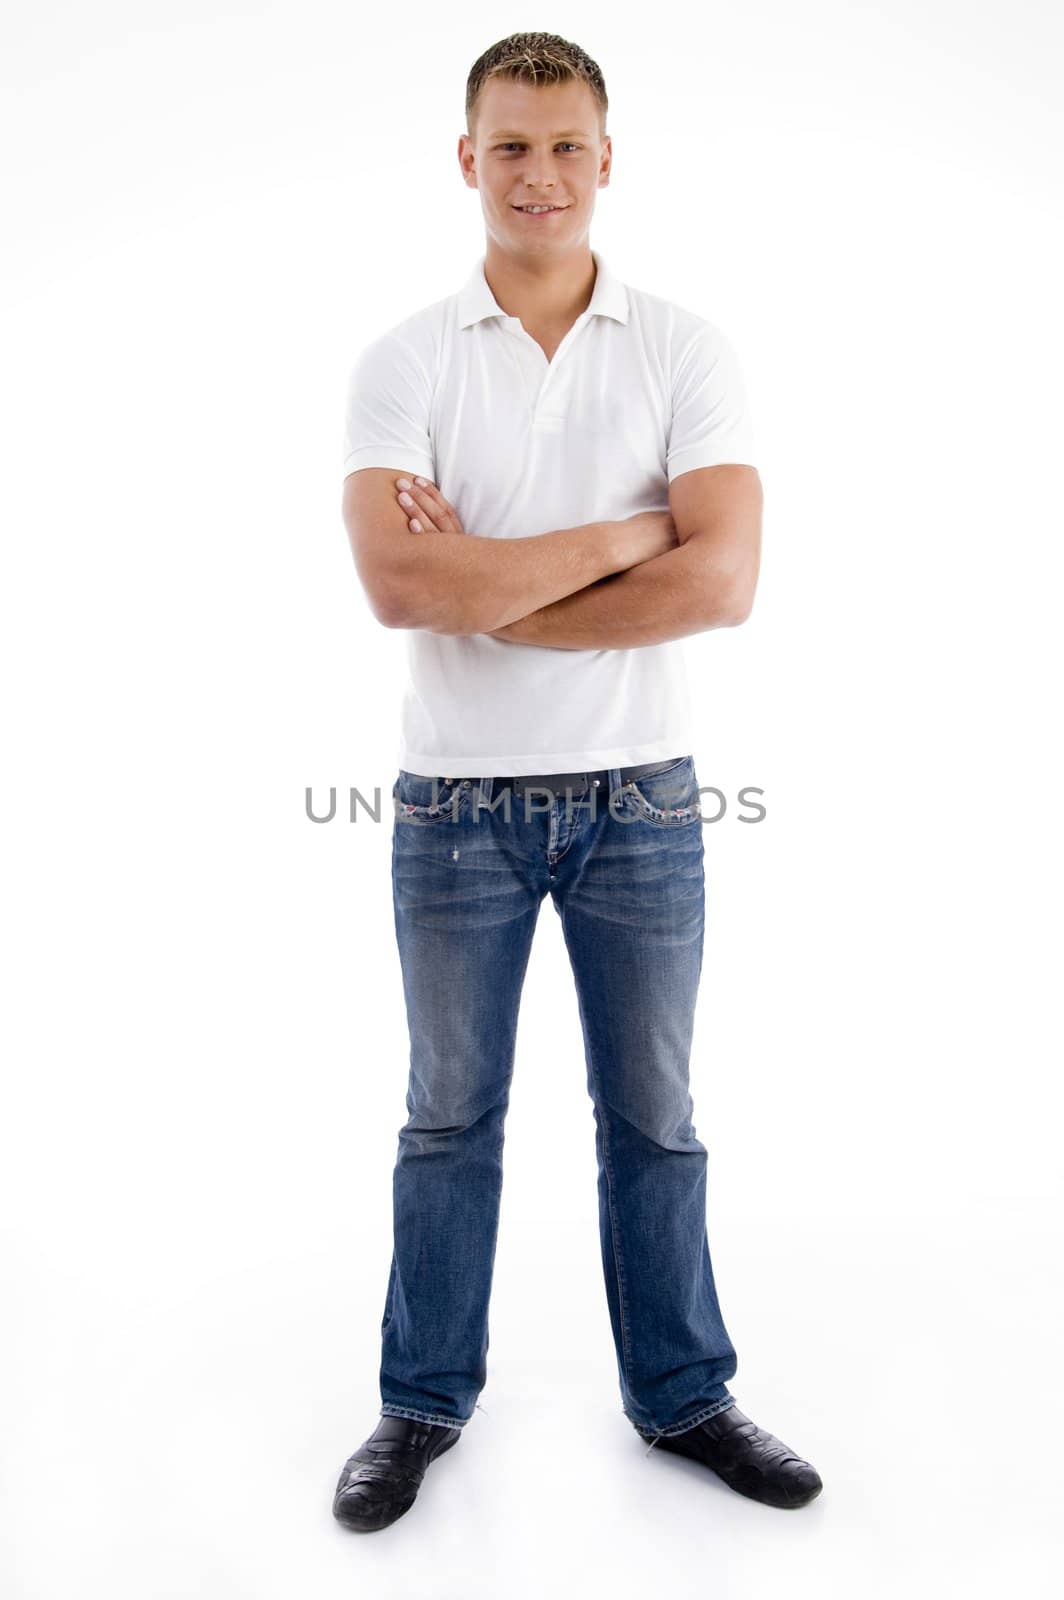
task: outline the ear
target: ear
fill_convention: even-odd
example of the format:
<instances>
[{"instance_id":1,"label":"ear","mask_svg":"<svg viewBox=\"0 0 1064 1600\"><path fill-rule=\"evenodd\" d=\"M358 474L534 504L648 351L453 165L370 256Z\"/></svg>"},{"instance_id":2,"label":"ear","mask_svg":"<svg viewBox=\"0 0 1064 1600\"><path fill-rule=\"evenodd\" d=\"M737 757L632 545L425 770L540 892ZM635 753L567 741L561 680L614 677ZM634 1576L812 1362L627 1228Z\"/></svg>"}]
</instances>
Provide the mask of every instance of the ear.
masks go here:
<instances>
[{"instance_id":1,"label":"ear","mask_svg":"<svg viewBox=\"0 0 1064 1600\"><path fill-rule=\"evenodd\" d=\"M457 154L463 178L467 186L475 189L479 188L475 168L475 154L472 139L464 133L459 137Z\"/></svg>"}]
</instances>

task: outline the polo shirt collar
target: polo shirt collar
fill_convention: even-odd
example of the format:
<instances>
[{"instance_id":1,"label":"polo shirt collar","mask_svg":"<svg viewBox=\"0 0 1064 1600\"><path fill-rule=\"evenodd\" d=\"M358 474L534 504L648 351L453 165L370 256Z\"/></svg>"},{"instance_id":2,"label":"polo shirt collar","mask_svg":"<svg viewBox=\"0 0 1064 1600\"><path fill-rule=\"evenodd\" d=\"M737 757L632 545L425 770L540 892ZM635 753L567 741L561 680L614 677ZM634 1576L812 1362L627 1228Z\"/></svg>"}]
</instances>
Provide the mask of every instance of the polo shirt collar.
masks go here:
<instances>
[{"instance_id":1,"label":"polo shirt collar","mask_svg":"<svg viewBox=\"0 0 1064 1600\"><path fill-rule=\"evenodd\" d=\"M458 296L458 327L464 328L489 317L507 315L498 304L487 282L484 271L486 256L481 256ZM624 284L614 277L600 253L592 249L591 254L596 264L597 272L593 293L585 314L607 316L622 323L628 323L628 295Z\"/></svg>"}]
</instances>

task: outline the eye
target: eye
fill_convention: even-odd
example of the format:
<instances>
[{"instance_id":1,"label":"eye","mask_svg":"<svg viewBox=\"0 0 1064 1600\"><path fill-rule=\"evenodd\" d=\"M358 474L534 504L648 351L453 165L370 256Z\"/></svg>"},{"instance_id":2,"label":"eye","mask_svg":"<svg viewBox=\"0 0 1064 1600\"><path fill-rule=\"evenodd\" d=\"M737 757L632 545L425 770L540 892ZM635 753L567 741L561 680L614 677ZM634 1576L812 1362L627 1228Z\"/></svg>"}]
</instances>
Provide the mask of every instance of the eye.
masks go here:
<instances>
[{"instance_id":1,"label":"eye","mask_svg":"<svg viewBox=\"0 0 1064 1600\"><path fill-rule=\"evenodd\" d=\"M518 141L511 141L497 146L496 149L507 149L524 147ZM559 146L576 150L581 148L578 144L567 141L562 141Z\"/></svg>"}]
</instances>

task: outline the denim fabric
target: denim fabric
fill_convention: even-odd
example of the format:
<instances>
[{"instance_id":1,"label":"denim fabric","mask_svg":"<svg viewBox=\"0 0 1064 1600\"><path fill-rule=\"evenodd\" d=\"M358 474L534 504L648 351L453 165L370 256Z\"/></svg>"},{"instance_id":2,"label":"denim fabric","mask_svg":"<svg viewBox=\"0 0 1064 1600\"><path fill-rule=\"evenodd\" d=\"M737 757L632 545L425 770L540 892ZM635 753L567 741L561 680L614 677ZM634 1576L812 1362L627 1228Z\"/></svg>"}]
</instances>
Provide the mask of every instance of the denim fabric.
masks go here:
<instances>
[{"instance_id":1,"label":"denim fabric","mask_svg":"<svg viewBox=\"0 0 1064 1600\"><path fill-rule=\"evenodd\" d=\"M601 1254L624 1413L637 1429L654 1435L679 1432L735 1403L725 1382L736 1373L737 1358L718 1305L706 1231L707 1150L694 1133L688 1071L704 937L704 846L693 758L669 760L625 785L620 768L581 776L571 795L513 794L504 778L428 778L401 771L393 791L392 875L395 922L410 1037L407 1121L400 1130L393 1180L394 1246L382 1322L381 1413L462 1427L471 1416L486 1378L489 1309L503 1176L503 1144L521 992L541 902L549 894L560 919L577 990L589 1093L595 1116Z\"/></svg>"}]
</instances>

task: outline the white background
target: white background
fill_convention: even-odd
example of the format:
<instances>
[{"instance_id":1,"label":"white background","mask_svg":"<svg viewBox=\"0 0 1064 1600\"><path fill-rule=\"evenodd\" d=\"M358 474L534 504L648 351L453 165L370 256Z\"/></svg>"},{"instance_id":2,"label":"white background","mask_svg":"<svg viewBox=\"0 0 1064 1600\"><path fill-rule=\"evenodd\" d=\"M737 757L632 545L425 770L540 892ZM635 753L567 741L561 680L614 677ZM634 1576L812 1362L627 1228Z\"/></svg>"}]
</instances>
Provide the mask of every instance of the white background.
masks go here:
<instances>
[{"instance_id":1,"label":"white background","mask_svg":"<svg viewBox=\"0 0 1064 1600\"><path fill-rule=\"evenodd\" d=\"M8 1598L123 1597L534 1597L562 1583L612 1595L818 1596L1049 1593L1059 1508L1059 674L1061 495L1061 21L1048 0L710 5L688 15L645 8L183 4L40 5L7 29L3 59L3 585L6 1060L3 1144L2 1585ZM401 1522L370 1539L346 1532L329 1515L339 1467L377 1423L379 1342L408 1051L391 909L389 823L343 821L347 788L391 792L404 638L375 624L358 586L340 516L342 402L347 369L364 342L461 284L485 245L480 205L456 165L469 67L503 33L533 24L579 42L605 71L615 163L590 235L621 279L677 301L722 326L741 357L758 432L766 505L761 589L748 624L690 641L701 784L765 789L766 822L706 827L708 939L692 1069L696 1129L709 1150L709 1237L744 1410L816 1463L826 1483L818 1502L790 1516L741 1498L696 1464L646 1451L622 1414L598 1251L592 1112L560 923L544 904L521 1014L484 1405ZM339 789L340 819L315 827L303 810L306 787Z\"/></svg>"}]
</instances>

